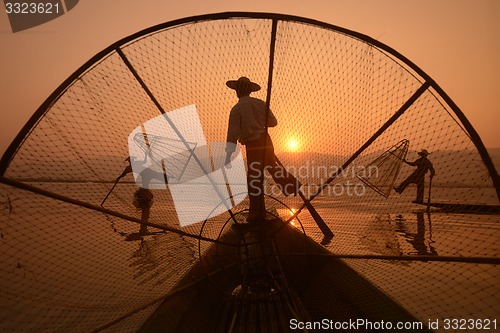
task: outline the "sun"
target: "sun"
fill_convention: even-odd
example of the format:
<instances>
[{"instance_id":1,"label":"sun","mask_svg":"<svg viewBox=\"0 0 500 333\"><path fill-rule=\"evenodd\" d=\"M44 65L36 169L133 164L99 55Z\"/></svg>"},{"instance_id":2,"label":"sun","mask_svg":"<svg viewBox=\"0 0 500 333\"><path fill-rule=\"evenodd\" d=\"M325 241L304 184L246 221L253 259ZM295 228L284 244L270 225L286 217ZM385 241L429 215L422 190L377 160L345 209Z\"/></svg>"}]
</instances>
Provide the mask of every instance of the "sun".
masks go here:
<instances>
[{"instance_id":1,"label":"sun","mask_svg":"<svg viewBox=\"0 0 500 333\"><path fill-rule=\"evenodd\" d=\"M292 138L288 140L288 142L287 146L289 151L292 152L297 152L299 148L299 146L297 140L293 138Z\"/></svg>"}]
</instances>

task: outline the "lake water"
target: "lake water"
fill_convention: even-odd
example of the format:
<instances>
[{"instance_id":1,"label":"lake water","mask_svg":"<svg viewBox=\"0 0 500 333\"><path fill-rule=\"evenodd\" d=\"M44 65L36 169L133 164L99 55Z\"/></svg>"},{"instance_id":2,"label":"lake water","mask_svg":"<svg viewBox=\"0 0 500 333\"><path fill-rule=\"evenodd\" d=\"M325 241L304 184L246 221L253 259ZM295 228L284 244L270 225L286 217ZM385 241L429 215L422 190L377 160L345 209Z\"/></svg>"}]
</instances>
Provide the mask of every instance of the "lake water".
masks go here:
<instances>
[{"instance_id":1,"label":"lake water","mask_svg":"<svg viewBox=\"0 0 500 333\"><path fill-rule=\"evenodd\" d=\"M199 259L198 240L150 228L142 240L132 240L140 227L136 224L81 207L2 185L0 189L1 216L0 225L1 272L0 293L0 331L50 331L54 332L89 331L169 293ZM312 203L336 235L326 248L336 255L405 256L426 255L463 258L476 257L499 257L500 215L443 214L437 211L425 212L425 206L413 205L414 188L410 188L401 196L392 196L387 199L368 192L363 196L318 196ZM350 266L399 303L425 324L430 320L449 318L500 319L500 269L497 264L369 259L344 259ZM110 184L34 184L49 190L98 205L109 188ZM139 218L141 214L131 205L131 195L135 189L133 184L118 185L105 207ZM178 228L174 209L165 193L156 192L150 221ZM136 331L159 305L158 301L111 327L111 331ZM299 227L299 220L307 235L319 242L323 236L305 209L293 223ZM494 198L493 189L454 189L456 198ZM210 220L211 228L206 235L215 235L228 216ZM290 211L284 206L271 200L269 206L274 205L283 218L290 217ZM300 198L279 198L290 208L299 208ZM452 200L448 190L435 188L435 196ZM190 233L199 234L200 224L181 229Z\"/></svg>"}]
</instances>

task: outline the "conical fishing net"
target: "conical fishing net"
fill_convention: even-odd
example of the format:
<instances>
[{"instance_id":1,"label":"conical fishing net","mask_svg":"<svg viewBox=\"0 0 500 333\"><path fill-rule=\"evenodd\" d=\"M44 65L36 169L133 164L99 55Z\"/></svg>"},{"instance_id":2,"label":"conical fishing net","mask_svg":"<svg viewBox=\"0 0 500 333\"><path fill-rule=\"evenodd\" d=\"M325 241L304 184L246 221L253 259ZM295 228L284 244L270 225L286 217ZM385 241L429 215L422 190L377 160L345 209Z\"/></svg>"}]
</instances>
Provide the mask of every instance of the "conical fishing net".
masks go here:
<instances>
[{"instance_id":1,"label":"conical fishing net","mask_svg":"<svg viewBox=\"0 0 500 333\"><path fill-rule=\"evenodd\" d=\"M123 40L102 51L68 78L36 112L2 158L0 194L0 331L120 332L157 330L174 332L213 331L284 331L291 320L316 321L327 318L338 323L361 318L375 322L406 323L445 332L445 319L479 320L493 330L493 319L499 320L499 181L493 160L498 162L498 150L487 151L465 116L429 76L396 51L362 34L311 20L279 15L227 13L185 19L153 27ZM245 148L240 146L232 169L222 168L229 113L238 98L224 83L245 75L263 88L251 95L268 102L279 125L268 130L279 160L303 184L301 191L313 208L306 208L300 195L284 197L270 177L266 176L266 207L269 215L289 223L267 234L234 228L235 221L244 220L248 207L245 183L232 183L233 173L244 168ZM411 143L406 159L414 162L425 148L436 174L432 182L430 206L414 204L418 184L412 182L400 195L378 184L387 198L367 187L356 175L376 165L388 185L399 172L396 184L411 176L416 167L398 163L391 153L378 163L370 163L404 138ZM161 147L149 154L149 162L170 178L151 180L161 185L138 193L138 175L128 171L131 146L143 155L136 160L144 161L150 147ZM193 119L179 112L175 121L184 138L176 137L171 124L162 123L169 136L147 129L147 122L194 104ZM312 217L317 213L336 236L328 244L318 245L325 236ZM181 227L180 206L183 216L207 215L205 219ZM159 150L171 155L169 174L161 167L162 158L154 159ZM257 271L268 278L248 286L244 279ZM129 136L143 126L148 140ZM391 152L401 157L406 148L404 141ZM429 171L424 176L425 204L429 186ZM199 189L193 193L184 189L187 182Z\"/></svg>"},{"instance_id":2,"label":"conical fishing net","mask_svg":"<svg viewBox=\"0 0 500 333\"><path fill-rule=\"evenodd\" d=\"M393 190L393 187L399 174L402 162L405 160L408 149L409 142L407 140L403 140L392 147L366 166L366 170L361 171L356 175L364 184L378 193L387 198Z\"/></svg>"}]
</instances>

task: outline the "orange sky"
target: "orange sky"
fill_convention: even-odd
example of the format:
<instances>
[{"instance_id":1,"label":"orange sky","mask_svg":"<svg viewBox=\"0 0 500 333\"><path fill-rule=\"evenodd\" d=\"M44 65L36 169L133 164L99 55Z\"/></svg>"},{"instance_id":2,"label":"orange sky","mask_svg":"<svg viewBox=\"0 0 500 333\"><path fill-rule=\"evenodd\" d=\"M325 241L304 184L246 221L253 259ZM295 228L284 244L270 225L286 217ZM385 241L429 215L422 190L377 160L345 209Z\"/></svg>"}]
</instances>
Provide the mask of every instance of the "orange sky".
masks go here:
<instances>
[{"instance_id":1,"label":"orange sky","mask_svg":"<svg viewBox=\"0 0 500 333\"><path fill-rule=\"evenodd\" d=\"M185 1L175 5L163 0L150 0L142 2L135 0L82 0L72 11L55 20L24 32L12 33L5 12L0 12L0 43L1 47L0 78L0 110L2 117L0 136L0 154L4 151L17 133L37 108L59 84L90 58L113 42L142 29L163 22L194 15L227 11L251 11L283 13L307 17L333 24L371 36L390 46L408 58L430 75L459 106L479 133L487 147L500 147L500 134L497 128L500 121L498 88L500 84L499 74L500 44L500 1L442 0L390 1L354 0L350 1L314 0L233 1L220 0L211 2Z\"/></svg>"}]
</instances>

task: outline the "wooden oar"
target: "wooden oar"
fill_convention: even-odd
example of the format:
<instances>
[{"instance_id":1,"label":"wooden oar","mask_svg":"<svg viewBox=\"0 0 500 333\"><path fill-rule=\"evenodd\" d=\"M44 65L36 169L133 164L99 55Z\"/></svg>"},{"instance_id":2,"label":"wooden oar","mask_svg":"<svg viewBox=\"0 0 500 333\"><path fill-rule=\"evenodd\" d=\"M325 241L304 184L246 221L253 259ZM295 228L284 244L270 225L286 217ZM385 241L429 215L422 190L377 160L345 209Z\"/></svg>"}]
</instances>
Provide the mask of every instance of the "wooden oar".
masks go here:
<instances>
[{"instance_id":1,"label":"wooden oar","mask_svg":"<svg viewBox=\"0 0 500 333\"><path fill-rule=\"evenodd\" d=\"M120 180L122 178L127 174L133 171L132 170L131 164L129 164L123 171L121 175L117 177L115 182L112 187L103 200L100 205L102 207L105 202ZM130 163L130 157L125 160L127 161L128 159L129 163Z\"/></svg>"}]
</instances>

